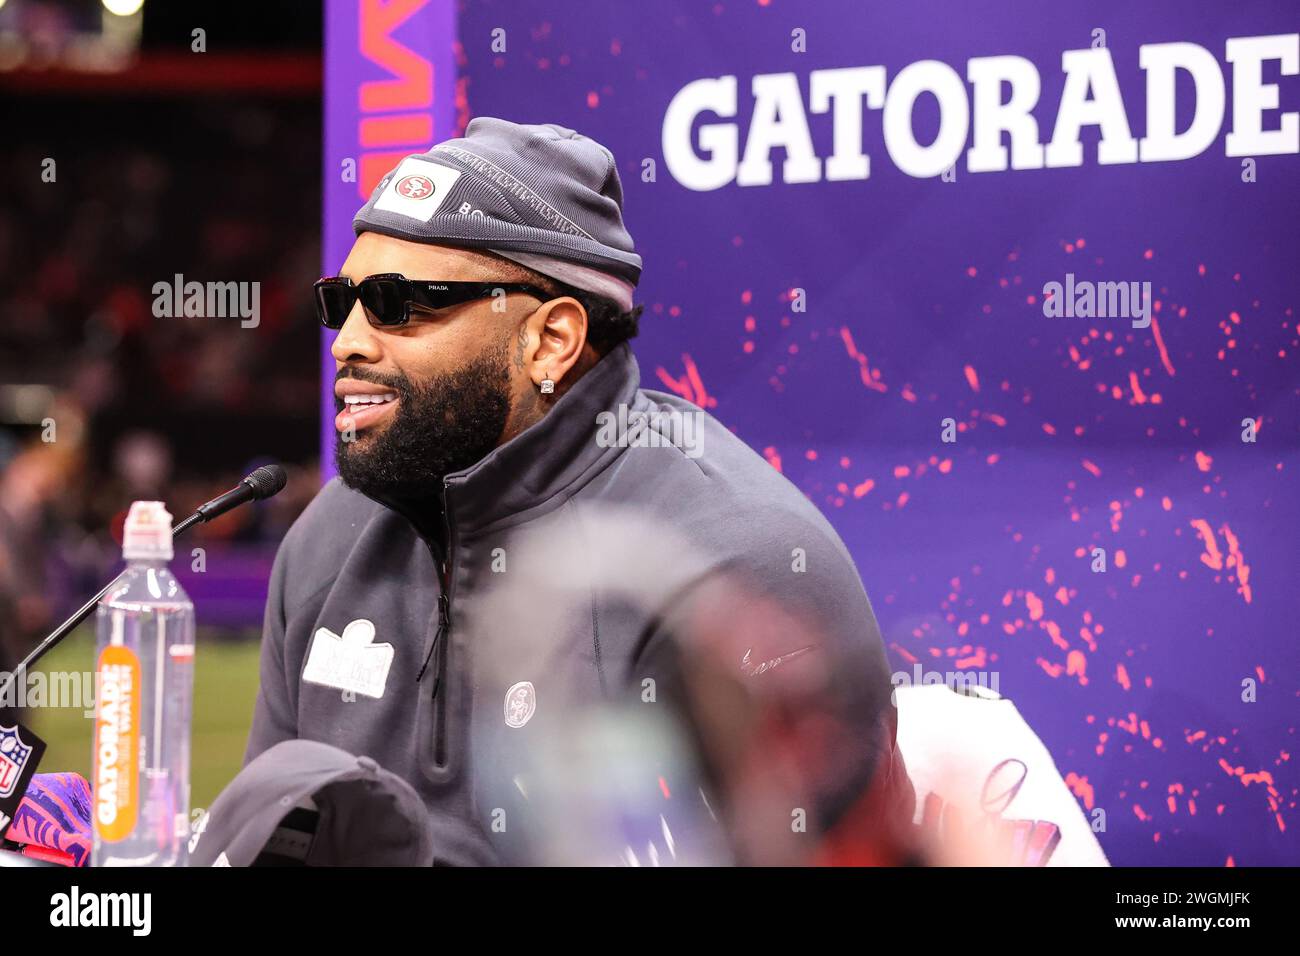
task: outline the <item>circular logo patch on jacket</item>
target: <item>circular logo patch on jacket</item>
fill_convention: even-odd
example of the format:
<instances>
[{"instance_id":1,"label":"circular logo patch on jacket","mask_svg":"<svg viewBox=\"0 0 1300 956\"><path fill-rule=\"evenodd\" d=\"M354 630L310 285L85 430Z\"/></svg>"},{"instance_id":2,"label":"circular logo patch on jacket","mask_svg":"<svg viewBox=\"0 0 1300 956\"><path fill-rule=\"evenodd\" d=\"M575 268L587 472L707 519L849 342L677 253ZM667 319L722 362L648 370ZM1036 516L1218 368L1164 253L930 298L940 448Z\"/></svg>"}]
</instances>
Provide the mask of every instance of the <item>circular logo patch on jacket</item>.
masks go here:
<instances>
[{"instance_id":1,"label":"circular logo patch on jacket","mask_svg":"<svg viewBox=\"0 0 1300 956\"><path fill-rule=\"evenodd\" d=\"M504 712L505 722L509 727L518 729L524 726L531 718L536 710L536 693L533 683L526 681L513 684L505 694Z\"/></svg>"}]
</instances>

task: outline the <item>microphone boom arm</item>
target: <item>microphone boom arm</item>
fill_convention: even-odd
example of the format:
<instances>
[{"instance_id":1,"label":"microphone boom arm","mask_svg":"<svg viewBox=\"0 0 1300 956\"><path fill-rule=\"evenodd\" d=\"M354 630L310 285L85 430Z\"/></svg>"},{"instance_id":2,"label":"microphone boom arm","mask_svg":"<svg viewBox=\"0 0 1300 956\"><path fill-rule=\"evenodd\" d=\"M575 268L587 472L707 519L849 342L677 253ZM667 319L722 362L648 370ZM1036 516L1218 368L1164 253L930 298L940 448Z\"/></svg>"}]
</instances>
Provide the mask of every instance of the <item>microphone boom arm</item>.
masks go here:
<instances>
[{"instance_id":1,"label":"microphone boom arm","mask_svg":"<svg viewBox=\"0 0 1300 956\"><path fill-rule=\"evenodd\" d=\"M172 533L173 540L195 524L208 521L247 501L268 498L282 490L286 482L285 473L279 465L268 465L258 469L242 480L236 488L206 503L175 526ZM116 584L124 572L120 573L54 630L24 658L12 672L4 675L0 687L0 703L5 699L18 675L24 672L87 618L94 610L99 602Z\"/></svg>"}]
</instances>

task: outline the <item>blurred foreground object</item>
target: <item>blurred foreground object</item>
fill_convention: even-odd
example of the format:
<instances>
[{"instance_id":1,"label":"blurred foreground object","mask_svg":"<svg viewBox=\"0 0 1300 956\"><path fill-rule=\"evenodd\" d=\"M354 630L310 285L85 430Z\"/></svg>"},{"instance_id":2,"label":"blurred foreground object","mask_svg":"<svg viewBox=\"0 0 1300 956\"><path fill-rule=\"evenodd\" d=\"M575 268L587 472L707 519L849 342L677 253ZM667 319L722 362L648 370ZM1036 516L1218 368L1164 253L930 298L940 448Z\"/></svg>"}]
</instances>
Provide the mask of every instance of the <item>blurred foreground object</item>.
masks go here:
<instances>
[{"instance_id":1,"label":"blurred foreground object","mask_svg":"<svg viewBox=\"0 0 1300 956\"><path fill-rule=\"evenodd\" d=\"M497 814L488 823L506 861L550 865L895 865L920 861L913 849L913 793L894 741L895 715L877 641L855 627L859 585L839 591L789 585L790 566L751 560L721 562L641 509L593 508L588 519L601 536L575 536L552 521L535 545L522 545L510 554L517 592L547 597L527 604L504 596L483 610L498 632L539 635L510 654L483 659L481 681L489 684L556 670L545 662L556 651L540 636L561 631L565 618L591 613L592 591L644 623L629 669L607 674L608 689L599 699L562 685L521 688L520 730L475 745L474 759L482 775L482 802Z\"/></svg>"},{"instance_id":2,"label":"blurred foreground object","mask_svg":"<svg viewBox=\"0 0 1300 956\"><path fill-rule=\"evenodd\" d=\"M1108 862L1088 822L1060 774L1049 752L1010 701L978 686L955 690L943 685L897 687L895 693L899 714L898 746L904 752L917 797L916 818L933 861L943 865L1078 866L1108 866Z\"/></svg>"}]
</instances>

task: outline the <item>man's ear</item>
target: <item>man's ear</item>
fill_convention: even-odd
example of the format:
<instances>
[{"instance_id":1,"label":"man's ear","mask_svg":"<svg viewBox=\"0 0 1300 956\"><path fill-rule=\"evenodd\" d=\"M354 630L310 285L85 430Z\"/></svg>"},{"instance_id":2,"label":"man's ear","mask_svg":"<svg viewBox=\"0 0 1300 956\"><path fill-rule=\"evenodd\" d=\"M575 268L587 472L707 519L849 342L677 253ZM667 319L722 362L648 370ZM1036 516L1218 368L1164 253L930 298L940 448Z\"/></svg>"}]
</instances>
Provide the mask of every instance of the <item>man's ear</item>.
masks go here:
<instances>
[{"instance_id":1,"label":"man's ear","mask_svg":"<svg viewBox=\"0 0 1300 956\"><path fill-rule=\"evenodd\" d=\"M587 316L581 304L573 297L565 296L545 302L528 320L529 329L538 338L528 373L537 386L548 377L556 383L557 389L573 369L583 354L587 336Z\"/></svg>"}]
</instances>

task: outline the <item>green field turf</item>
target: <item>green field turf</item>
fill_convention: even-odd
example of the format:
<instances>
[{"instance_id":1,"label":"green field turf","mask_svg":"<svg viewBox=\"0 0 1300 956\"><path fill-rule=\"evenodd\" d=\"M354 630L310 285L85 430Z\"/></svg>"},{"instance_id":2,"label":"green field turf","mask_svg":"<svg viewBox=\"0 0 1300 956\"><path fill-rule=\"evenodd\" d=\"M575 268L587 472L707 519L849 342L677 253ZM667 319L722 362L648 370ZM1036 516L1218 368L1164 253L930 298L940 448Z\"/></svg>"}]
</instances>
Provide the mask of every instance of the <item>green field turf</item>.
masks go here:
<instances>
[{"instance_id":1,"label":"green field turf","mask_svg":"<svg viewBox=\"0 0 1300 956\"><path fill-rule=\"evenodd\" d=\"M200 628L196 647L191 760L191 808L206 808L240 769L258 683L258 633L250 631L235 639ZM46 707L25 709L22 719L49 745L37 772L76 771L89 779L94 722L79 709ZM94 671L94 630L85 625L45 657L33 671Z\"/></svg>"}]
</instances>

